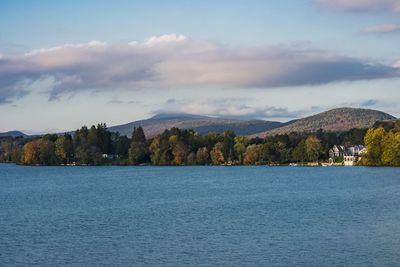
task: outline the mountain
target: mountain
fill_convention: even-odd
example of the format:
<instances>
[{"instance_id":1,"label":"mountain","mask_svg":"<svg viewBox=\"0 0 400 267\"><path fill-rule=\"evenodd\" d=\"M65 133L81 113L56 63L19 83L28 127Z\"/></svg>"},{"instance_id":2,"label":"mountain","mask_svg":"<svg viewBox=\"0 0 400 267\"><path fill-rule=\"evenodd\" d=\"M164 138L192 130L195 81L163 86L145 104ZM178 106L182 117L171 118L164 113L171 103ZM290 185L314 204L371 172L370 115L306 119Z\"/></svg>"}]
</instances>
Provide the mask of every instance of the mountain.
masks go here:
<instances>
[{"instance_id":1,"label":"mountain","mask_svg":"<svg viewBox=\"0 0 400 267\"><path fill-rule=\"evenodd\" d=\"M109 127L109 131L118 132L122 135L131 136L134 127L142 126L147 137L151 137L163 132L165 129L169 129L175 127L182 129L191 129L202 134L205 134L211 131L218 132L222 132L226 130L232 130L238 135L250 135L275 128L281 125L282 123L273 121L253 120L245 120L231 119L215 118L206 116L175 113L169 114L158 114L149 119L136 121L121 125Z\"/></svg>"},{"instance_id":2,"label":"mountain","mask_svg":"<svg viewBox=\"0 0 400 267\"><path fill-rule=\"evenodd\" d=\"M0 137L27 137L29 136L20 131L7 131L9 132L4 132L0 133Z\"/></svg>"},{"instance_id":3,"label":"mountain","mask_svg":"<svg viewBox=\"0 0 400 267\"><path fill-rule=\"evenodd\" d=\"M391 115L377 110L353 108L337 108L308 117L288 122L276 128L252 135L262 137L266 135L270 135L283 134L293 132L315 132L321 129L328 132L341 132L349 130L353 128L360 128L360 129L372 127L378 121L392 120L396 118Z\"/></svg>"}]
</instances>

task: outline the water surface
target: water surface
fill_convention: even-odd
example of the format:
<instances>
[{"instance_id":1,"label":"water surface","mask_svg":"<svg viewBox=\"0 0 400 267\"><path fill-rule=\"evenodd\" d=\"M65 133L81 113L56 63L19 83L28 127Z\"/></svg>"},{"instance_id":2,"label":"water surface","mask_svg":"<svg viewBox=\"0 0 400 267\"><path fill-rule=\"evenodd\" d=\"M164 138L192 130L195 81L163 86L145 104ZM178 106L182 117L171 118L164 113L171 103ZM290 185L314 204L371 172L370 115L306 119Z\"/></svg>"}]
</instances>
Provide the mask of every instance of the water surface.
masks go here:
<instances>
[{"instance_id":1,"label":"water surface","mask_svg":"<svg viewBox=\"0 0 400 267\"><path fill-rule=\"evenodd\" d=\"M0 265L9 266L19 265L40 266L52 265L95 266L104 265L123 266L140 265L177 266L185 265L201 266L398 266L400 261L400 168L329 167L321 168L281 167L26 167L0 163Z\"/></svg>"}]
</instances>

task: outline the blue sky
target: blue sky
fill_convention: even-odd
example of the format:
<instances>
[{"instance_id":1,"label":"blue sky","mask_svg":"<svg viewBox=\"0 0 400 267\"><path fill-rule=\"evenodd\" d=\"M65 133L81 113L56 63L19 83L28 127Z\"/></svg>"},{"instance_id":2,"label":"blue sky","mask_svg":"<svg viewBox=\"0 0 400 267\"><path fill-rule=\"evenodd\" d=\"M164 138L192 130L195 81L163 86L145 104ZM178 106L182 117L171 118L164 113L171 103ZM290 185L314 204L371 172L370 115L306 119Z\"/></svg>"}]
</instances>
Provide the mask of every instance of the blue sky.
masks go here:
<instances>
[{"instance_id":1,"label":"blue sky","mask_svg":"<svg viewBox=\"0 0 400 267\"><path fill-rule=\"evenodd\" d=\"M184 112L218 116L245 118L253 117L283 121L344 105L380 109L399 117L400 111L397 104L399 100L400 34L400 5L398 0L357 0L235 1L11 1L2 0L0 4L0 79L0 131L19 129L37 132L70 130L85 124L104 122L111 125L148 117L158 112Z\"/></svg>"}]
</instances>

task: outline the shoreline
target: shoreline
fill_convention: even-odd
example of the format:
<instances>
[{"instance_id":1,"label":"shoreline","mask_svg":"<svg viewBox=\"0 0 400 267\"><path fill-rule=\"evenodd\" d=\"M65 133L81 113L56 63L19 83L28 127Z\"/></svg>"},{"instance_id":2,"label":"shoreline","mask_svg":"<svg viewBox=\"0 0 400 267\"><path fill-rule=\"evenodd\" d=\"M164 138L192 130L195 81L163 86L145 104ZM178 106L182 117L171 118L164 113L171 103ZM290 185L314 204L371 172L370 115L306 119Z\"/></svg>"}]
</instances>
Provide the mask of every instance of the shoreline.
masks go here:
<instances>
[{"instance_id":1,"label":"shoreline","mask_svg":"<svg viewBox=\"0 0 400 267\"><path fill-rule=\"evenodd\" d=\"M163 165L141 164L143 165L110 164L90 165L86 164L78 165L79 164L71 165L73 164L65 165L64 164L58 165L42 165L38 164L34 165L30 165L20 164L12 162L0 162L0 164L6 164L15 165L23 167L71 167L69 168L78 167L282 167L305 168L310 168L343 167L370 167L383 168L387 167L392 168L399 168L399 166L383 166L385 165L377 166L355 165L350 166L342 164L326 165L319 164L319 165L298 164L294 165L286 164L282 164L250 165L229 165L225 164L217 165Z\"/></svg>"}]
</instances>

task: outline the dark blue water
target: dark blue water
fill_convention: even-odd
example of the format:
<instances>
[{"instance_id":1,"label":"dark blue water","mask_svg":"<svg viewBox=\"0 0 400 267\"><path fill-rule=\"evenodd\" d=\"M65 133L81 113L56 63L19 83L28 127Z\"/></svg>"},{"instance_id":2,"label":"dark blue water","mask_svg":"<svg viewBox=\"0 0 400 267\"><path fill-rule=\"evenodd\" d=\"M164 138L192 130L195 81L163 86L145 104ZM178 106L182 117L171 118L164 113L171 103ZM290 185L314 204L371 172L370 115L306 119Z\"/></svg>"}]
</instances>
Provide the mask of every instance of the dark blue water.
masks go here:
<instances>
[{"instance_id":1,"label":"dark blue water","mask_svg":"<svg viewBox=\"0 0 400 267\"><path fill-rule=\"evenodd\" d=\"M62 265L85 266L114 265L120 266L143 265L176 266L184 265L199 266L400 266L400 168L350 168L238 167L26 167L2 164L0 170L0 266L25 265Z\"/></svg>"}]
</instances>

